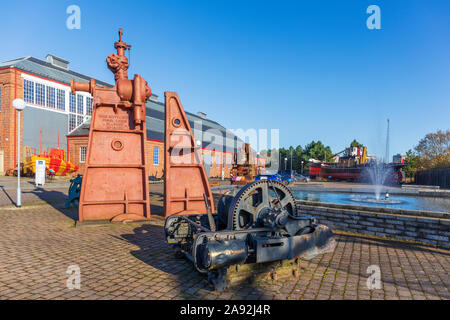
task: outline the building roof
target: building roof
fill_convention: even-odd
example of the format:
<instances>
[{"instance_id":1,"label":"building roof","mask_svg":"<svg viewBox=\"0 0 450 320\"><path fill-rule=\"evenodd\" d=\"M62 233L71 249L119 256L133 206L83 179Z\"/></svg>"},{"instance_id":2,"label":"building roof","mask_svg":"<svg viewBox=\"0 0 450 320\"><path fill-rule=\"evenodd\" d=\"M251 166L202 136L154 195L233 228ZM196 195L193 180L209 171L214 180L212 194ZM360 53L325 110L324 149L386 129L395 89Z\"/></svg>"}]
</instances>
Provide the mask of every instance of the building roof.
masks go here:
<instances>
[{"instance_id":1,"label":"building roof","mask_svg":"<svg viewBox=\"0 0 450 320\"><path fill-rule=\"evenodd\" d=\"M209 119L205 119L197 115L187 112L185 112L194 135L194 138L202 142L202 148L209 149L213 149L219 151L231 151L225 149L226 147L233 148L233 152L237 152L237 149L243 144L242 140L235 136L232 132L216 122ZM160 102L149 100L146 104L147 134L148 139L164 142L164 123L165 119L164 110L164 104ZM68 134L68 137L81 136L89 135L90 119L88 119Z\"/></svg>"},{"instance_id":2,"label":"building roof","mask_svg":"<svg viewBox=\"0 0 450 320\"><path fill-rule=\"evenodd\" d=\"M46 78L62 83L69 85L72 77L75 81L88 82L92 77L87 76L79 73L56 66L46 61L35 58L35 57L28 56L4 62L0 62L0 68L11 67ZM97 84L111 87L112 85L107 83L100 80L95 79Z\"/></svg>"},{"instance_id":3,"label":"building roof","mask_svg":"<svg viewBox=\"0 0 450 320\"><path fill-rule=\"evenodd\" d=\"M193 131L196 140L202 141L202 147L209 149L222 150L228 146L233 146L234 152L241 146L243 142L229 130L224 127L217 122L207 118L203 112L198 115L186 111L186 115ZM40 59L30 56L20 58L4 62L0 62L0 69L12 67L34 75L69 85L72 77L75 81L84 82L88 82L92 77L84 75ZM152 97L146 102L147 128L147 138L159 141L164 141L164 104L156 100L157 96L152 94ZM68 136L89 135L90 120L87 120L68 134ZM113 87L111 84L95 79L97 84L104 86ZM69 62L57 57L63 61Z\"/></svg>"}]
</instances>

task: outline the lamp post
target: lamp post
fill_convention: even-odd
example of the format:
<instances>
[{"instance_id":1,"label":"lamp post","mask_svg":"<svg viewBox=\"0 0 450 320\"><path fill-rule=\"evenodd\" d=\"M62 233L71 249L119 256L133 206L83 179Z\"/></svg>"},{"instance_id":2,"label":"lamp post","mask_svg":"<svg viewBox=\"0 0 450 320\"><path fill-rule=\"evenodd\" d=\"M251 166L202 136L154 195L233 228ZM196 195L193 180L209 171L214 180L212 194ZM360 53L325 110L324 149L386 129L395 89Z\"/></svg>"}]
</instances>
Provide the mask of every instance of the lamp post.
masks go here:
<instances>
[{"instance_id":1,"label":"lamp post","mask_svg":"<svg viewBox=\"0 0 450 320\"><path fill-rule=\"evenodd\" d=\"M260 154L258 151L257 156L257 162L256 173L259 174L260 174L259 163L259 158Z\"/></svg>"},{"instance_id":2,"label":"lamp post","mask_svg":"<svg viewBox=\"0 0 450 320\"><path fill-rule=\"evenodd\" d=\"M14 100L13 101L13 106L18 112L18 118L17 139L17 175L18 179L17 180L17 196L16 205L17 207L21 207L21 195L20 176L20 167L21 149L20 145L21 145L20 141L21 121L21 111L23 111L25 107L25 103L24 100L20 99L16 99Z\"/></svg>"},{"instance_id":3,"label":"lamp post","mask_svg":"<svg viewBox=\"0 0 450 320\"><path fill-rule=\"evenodd\" d=\"M292 163L293 155L293 151L291 148L291 155L290 168L291 172L292 170Z\"/></svg>"},{"instance_id":4,"label":"lamp post","mask_svg":"<svg viewBox=\"0 0 450 320\"><path fill-rule=\"evenodd\" d=\"M304 162L302 159L301 164L301 173L303 176L303 166Z\"/></svg>"},{"instance_id":5,"label":"lamp post","mask_svg":"<svg viewBox=\"0 0 450 320\"><path fill-rule=\"evenodd\" d=\"M287 170L287 162L288 158L286 156L284 160L285 160L285 170Z\"/></svg>"}]
</instances>

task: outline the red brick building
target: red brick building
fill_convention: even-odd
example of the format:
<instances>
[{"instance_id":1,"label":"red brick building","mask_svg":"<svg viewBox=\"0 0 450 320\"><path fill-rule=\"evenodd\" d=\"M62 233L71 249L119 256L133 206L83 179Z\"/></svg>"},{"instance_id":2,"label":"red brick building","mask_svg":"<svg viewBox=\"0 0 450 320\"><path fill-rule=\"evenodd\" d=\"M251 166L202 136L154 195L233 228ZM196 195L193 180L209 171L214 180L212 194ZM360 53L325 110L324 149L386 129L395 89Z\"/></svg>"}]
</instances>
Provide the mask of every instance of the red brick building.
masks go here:
<instances>
[{"instance_id":1,"label":"red brick building","mask_svg":"<svg viewBox=\"0 0 450 320\"><path fill-rule=\"evenodd\" d=\"M92 110L92 97L87 93L81 92L74 95L70 93L70 79L73 78L77 81L88 82L91 77L69 70L69 62L49 54L45 61L32 57L26 57L0 63L0 174L16 166L17 128L17 118L18 114L12 106L12 101L16 98L23 98L27 106L21 114L21 147L27 146L34 150L44 150L52 148L59 148L67 151L68 161L80 166L79 172L83 173L83 166L86 155L90 121ZM215 121L209 119L201 112L194 114L186 112L196 140L202 151L203 160L207 174L212 177L229 177L235 152L241 148L243 142L228 130ZM164 105L155 94L147 102L147 139L146 150L149 166L149 175L159 178L163 175L164 160L163 156ZM112 85L96 79L97 84L107 86ZM264 159L260 158L258 162L260 166L264 167Z\"/></svg>"}]
</instances>

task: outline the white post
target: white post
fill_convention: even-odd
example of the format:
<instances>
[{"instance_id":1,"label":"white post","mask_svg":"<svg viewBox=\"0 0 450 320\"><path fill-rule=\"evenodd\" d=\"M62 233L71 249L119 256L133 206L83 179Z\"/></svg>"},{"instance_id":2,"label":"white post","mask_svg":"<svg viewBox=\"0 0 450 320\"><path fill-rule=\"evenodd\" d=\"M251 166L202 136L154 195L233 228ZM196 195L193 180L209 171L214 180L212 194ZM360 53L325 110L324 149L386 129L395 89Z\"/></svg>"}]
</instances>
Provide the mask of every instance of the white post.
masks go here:
<instances>
[{"instance_id":1,"label":"white post","mask_svg":"<svg viewBox=\"0 0 450 320\"><path fill-rule=\"evenodd\" d=\"M293 155L293 151L291 148L291 163L290 164L291 168L290 168L292 172L292 161Z\"/></svg>"},{"instance_id":2,"label":"white post","mask_svg":"<svg viewBox=\"0 0 450 320\"><path fill-rule=\"evenodd\" d=\"M16 205L17 207L21 207L21 194L20 175L20 171L21 145L20 141L21 121L21 111L24 110L25 106L25 102L21 99L17 99L13 100L13 106L18 112L18 122L17 135L18 139L17 148L17 178L18 176L17 183L17 196Z\"/></svg>"},{"instance_id":3,"label":"white post","mask_svg":"<svg viewBox=\"0 0 450 320\"><path fill-rule=\"evenodd\" d=\"M21 207L21 195L20 176L20 154L21 149L20 136L21 116L21 112L18 112L18 133L17 131L18 140L17 149L18 147L17 154L18 158L17 159L18 164L17 169L18 184L17 187L17 207Z\"/></svg>"}]
</instances>

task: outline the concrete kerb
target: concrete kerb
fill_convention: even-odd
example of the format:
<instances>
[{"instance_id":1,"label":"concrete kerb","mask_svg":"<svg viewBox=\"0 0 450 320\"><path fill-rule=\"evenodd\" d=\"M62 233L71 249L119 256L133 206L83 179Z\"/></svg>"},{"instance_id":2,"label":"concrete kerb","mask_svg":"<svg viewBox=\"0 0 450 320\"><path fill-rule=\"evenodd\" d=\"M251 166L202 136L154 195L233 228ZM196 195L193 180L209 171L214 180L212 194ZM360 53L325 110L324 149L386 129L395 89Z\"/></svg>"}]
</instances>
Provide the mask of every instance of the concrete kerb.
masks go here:
<instances>
[{"instance_id":1,"label":"concrete kerb","mask_svg":"<svg viewBox=\"0 0 450 320\"><path fill-rule=\"evenodd\" d=\"M382 211L383 208L354 206L335 204L301 201L297 201L298 208L301 214L305 214L313 216L317 218L319 222L327 225L336 230L347 231L392 238L430 244L437 246L450 247L450 218L448 213L436 217L428 212L424 212L412 210L393 210L387 213Z\"/></svg>"},{"instance_id":2,"label":"concrete kerb","mask_svg":"<svg viewBox=\"0 0 450 320\"><path fill-rule=\"evenodd\" d=\"M375 190L372 188L367 188L363 187L357 188L333 187L318 186L312 185L294 185L290 187L291 191L314 192L318 192L349 193L368 193L372 194ZM384 187L384 190L389 193L398 195L411 196L435 197L450 198L450 190L428 190L417 188L406 188L404 189L396 187Z\"/></svg>"},{"instance_id":3,"label":"concrete kerb","mask_svg":"<svg viewBox=\"0 0 450 320\"><path fill-rule=\"evenodd\" d=\"M331 212L335 209L340 212L343 210L362 211L361 215L364 215L364 212L374 213L380 214L403 215L417 217L437 218L446 219L450 219L450 214L447 212L427 211L421 210L411 210L390 208L378 207L374 207L358 205L354 205L331 203L317 202L309 201L299 200L296 202L300 205L314 206L326 208Z\"/></svg>"}]
</instances>

